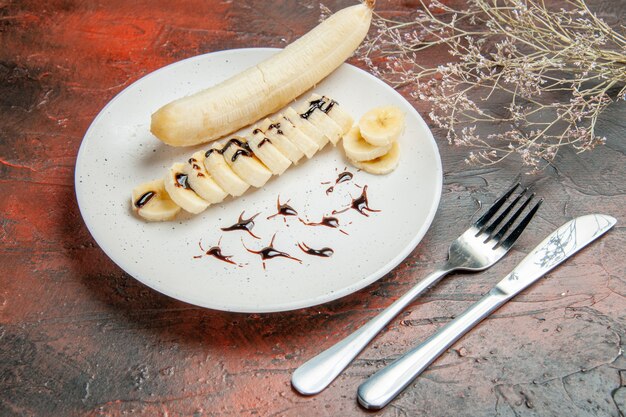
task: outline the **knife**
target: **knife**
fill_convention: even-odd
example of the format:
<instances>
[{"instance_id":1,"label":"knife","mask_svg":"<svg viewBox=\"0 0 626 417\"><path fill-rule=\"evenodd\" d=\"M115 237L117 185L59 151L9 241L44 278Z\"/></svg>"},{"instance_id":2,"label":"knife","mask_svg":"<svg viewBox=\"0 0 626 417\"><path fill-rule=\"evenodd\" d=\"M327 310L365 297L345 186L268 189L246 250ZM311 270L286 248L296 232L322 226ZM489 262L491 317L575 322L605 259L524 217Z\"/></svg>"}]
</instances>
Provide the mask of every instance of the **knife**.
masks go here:
<instances>
[{"instance_id":1,"label":"knife","mask_svg":"<svg viewBox=\"0 0 626 417\"><path fill-rule=\"evenodd\" d=\"M358 402L367 409L381 409L401 392L439 356L474 326L513 297L532 284L548 272L610 229L616 223L616 219L608 215L592 214L579 217L566 223L551 234L528 255L484 297L460 315L422 343L373 375L358 388Z\"/></svg>"}]
</instances>

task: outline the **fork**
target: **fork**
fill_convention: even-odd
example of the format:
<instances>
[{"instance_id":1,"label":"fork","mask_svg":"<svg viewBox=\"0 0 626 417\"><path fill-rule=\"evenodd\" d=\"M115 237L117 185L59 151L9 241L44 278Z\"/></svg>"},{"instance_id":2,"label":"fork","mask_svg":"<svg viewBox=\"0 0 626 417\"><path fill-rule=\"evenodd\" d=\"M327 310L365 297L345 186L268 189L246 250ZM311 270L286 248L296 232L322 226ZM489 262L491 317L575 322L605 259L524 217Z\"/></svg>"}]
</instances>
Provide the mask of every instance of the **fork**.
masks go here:
<instances>
[{"instance_id":1,"label":"fork","mask_svg":"<svg viewBox=\"0 0 626 417\"><path fill-rule=\"evenodd\" d=\"M521 184L517 183L493 203L489 209L459 237L450 245L447 261L437 270L418 283L402 296L366 324L338 343L309 360L294 371L291 381L294 388L303 395L311 395L319 393L335 379L386 325L420 295L452 271L482 271L495 264L507 253L526 227L544 200L539 200L505 239L506 234L534 197L534 193L527 197L524 201L498 230L498 226L506 219L528 190L524 189L496 216L509 198Z\"/></svg>"}]
</instances>

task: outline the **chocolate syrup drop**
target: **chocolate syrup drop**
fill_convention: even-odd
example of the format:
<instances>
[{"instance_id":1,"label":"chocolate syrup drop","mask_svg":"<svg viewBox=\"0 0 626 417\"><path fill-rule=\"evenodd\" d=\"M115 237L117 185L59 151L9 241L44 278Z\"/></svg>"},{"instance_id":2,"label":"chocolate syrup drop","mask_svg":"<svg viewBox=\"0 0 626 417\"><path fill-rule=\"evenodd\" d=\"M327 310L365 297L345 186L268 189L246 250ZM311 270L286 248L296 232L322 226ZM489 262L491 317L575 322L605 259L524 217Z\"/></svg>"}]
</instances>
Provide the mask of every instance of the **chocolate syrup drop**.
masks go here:
<instances>
[{"instance_id":1,"label":"chocolate syrup drop","mask_svg":"<svg viewBox=\"0 0 626 417\"><path fill-rule=\"evenodd\" d=\"M181 187L185 189L190 189L190 187L188 183L188 177L186 174L180 173L176 173L175 176L176 183L175 186L177 187Z\"/></svg>"},{"instance_id":2,"label":"chocolate syrup drop","mask_svg":"<svg viewBox=\"0 0 626 417\"><path fill-rule=\"evenodd\" d=\"M325 108L321 107L320 106L320 110L327 114L332 108L335 104L339 104L336 101L331 99L328 103L326 107Z\"/></svg>"},{"instance_id":3,"label":"chocolate syrup drop","mask_svg":"<svg viewBox=\"0 0 626 417\"><path fill-rule=\"evenodd\" d=\"M265 137L259 142L258 147L259 148L265 144L266 143L270 143L271 145L271 142L269 138Z\"/></svg>"},{"instance_id":4,"label":"chocolate syrup drop","mask_svg":"<svg viewBox=\"0 0 626 417\"><path fill-rule=\"evenodd\" d=\"M255 214L255 215L248 219L243 219L244 210L240 215L237 223L229 227L221 228L221 230L226 231L244 230L248 232L252 236L257 239L261 239L255 235L251 231L255 224L254 220L260 213Z\"/></svg>"},{"instance_id":5,"label":"chocolate syrup drop","mask_svg":"<svg viewBox=\"0 0 626 417\"><path fill-rule=\"evenodd\" d=\"M219 246L221 241L221 237L217 246L210 247L206 252L202 246L201 241L198 242L199 247L206 255L211 256L224 262L231 263L229 264L238 265L233 261L231 260L232 256L227 256L222 254L221 249ZM201 256L194 256L195 259L203 257Z\"/></svg>"},{"instance_id":6,"label":"chocolate syrup drop","mask_svg":"<svg viewBox=\"0 0 626 417\"><path fill-rule=\"evenodd\" d=\"M357 211L361 214L368 217L370 216L365 211L372 212L378 212L382 211L370 208L367 196L367 190L368 186L366 184L363 188L362 194L357 198L352 200L351 205L339 211L335 210L332 211L332 214L337 214L342 213L350 209L353 209Z\"/></svg>"},{"instance_id":7,"label":"chocolate syrup drop","mask_svg":"<svg viewBox=\"0 0 626 417\"><path fill-rule=\"evenodd\" d=\"M363 188L362 194L356 199L353 199L351 207L357 211L362 215L369 216L365 211L374 212L379 212L382 210L371 209L368 204L369 204L367 196L367 184Z\"/></svg>"},{"instance_id":8,"label":"chocolate syrup drop","mask_svg":"<svg viewBox=\"0 0 626 417\"><path fill-rule=\"evenodd\" d=\"M334 185L345 182L349 181L353 178L353 174L352 173L348 171L343 171L345 172L340 173L335 181L335 184L327 189L326 192L327 195L333 192L334 190Z\"/></svg>"},{"instance_id":9,"label":"chocolate syrup drop","mask_svg":"<svg viewBox=\"0 0 626 417\"><path fill-rule=\"evenodd\" d=\"M134 203L137 208L141 208L151 200L156 194L156 192L152 191L148 191L138 198Z\"/></svg>"},{"instance_id":10,"label":"chocolate syrup drop","mask_svg":"<svg viewBox=\"0 0 626 417\"><path fill-rule=\"evenodd\" d=\"M315 249L311 248L307 245L304 243L298 243L298 247L304 252L311 255L323 257L329 257L333 255L334 254L334 250L332 248L326 247L319 249Z\"/></svg>"},{"instance_id":11,"label":"chocolate syrup drop","mask_svg":"<svg viewBox=\"0 0 626 417\"><path fill-rule=\"evenodd\" d=\"M282 257L296 261L302 263L300 259L293 257L286 252L282 252L274 248L273 246L276 235L274 235L271 240L269 245L261 250L257 251L250 249L243 245L248 252L260 255L263 262L263 268L266 269L265 260L266 260L278 257Z\"/></svg>"},{"instance_id":12,"label":"chocolate syrup drop","mask_svg":"<svg viewBox=\"0 0 626 417\"><path fill-rule=\"evenodd\" d=\"M285 216L295 216L298 214L296 210L294 208L287 204L281 204L280 201L280 195L277 200L277 213L274 214L267 217L267 219L269 219L275 217L279 215Z\"/></svg>"},{"instance_id":13,"label":"chocolate syrup drop","mask_svg":"<svg viewBox=\"0 0 626 417\"><path fill-rule=\"evenodd\" d=\"M323 217L321 221L316 223L314 222L305 222L304 220L300 219L299 220L304 224L310 226L324 226L332 228L338 228L339 226L339 220L335 217L325 217L327 216Z\"/></svg>"},{"instance_id":14,"label":"chocolate syrup drop","mask_svg":"<svg viewBox=\"0 0 626 417\"><path fill-rule=\"evenodd\" d=\"M353 174L352 173L348 171L343 171L345 172L340 173L337 178L335 183L337 184L351 180L353 178Z\"/></svg>"},{"instance_id":15,"label":"chocolate syrup drop","mask_svg":"<svg viewBox=\"0 0 626 417\"><path fill-rule=\"evenodd\" d=\"M211 247L207 252L206 250L206 255L212 256L222 261L232 264L236 265L236 263L230 259L233 256L226 256L222 254L221 249L219 246L213 246L215 247Z\"/></svg>"}]
</instances>

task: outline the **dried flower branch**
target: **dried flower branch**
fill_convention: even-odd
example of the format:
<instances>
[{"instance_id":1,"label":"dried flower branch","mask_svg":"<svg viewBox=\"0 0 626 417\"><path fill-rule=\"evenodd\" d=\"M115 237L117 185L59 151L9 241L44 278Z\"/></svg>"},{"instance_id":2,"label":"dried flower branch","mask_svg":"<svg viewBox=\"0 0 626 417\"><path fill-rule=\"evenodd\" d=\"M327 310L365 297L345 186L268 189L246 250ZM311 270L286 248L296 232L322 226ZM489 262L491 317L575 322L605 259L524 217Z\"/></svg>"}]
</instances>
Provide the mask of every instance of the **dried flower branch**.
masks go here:
<instances>
[{"instance_id":1,"label":"dried flower branch","mask_svg":"<svg viewBox=\"0 0 626 417\"><path fill-rule=\"evenodd\" d=\"M401 22L378 17L374 21L377 30L361 47L358 53L375 74L397 87L410 84L415 86L411 94L416 98L429 101L433 107L429 115L436 125L447 130L449 143L472 148L465 162L482 165L492 165L516 153L532 173L540 170L553 160L562 146L574 146L580 153L604 143L606 138L595 135L595 127L599 114L615 100L626 100L626 38L592 13L583 0L567 0L564 8L550 10L542 0L467 0L465 7L457 9L435 0L429 6L417 11L413 20ZM431 67L419 65L418 53L438 45L447 48L453 62ZM479 135L478 131L491 133Z\"/></svg>"}]
</instances>

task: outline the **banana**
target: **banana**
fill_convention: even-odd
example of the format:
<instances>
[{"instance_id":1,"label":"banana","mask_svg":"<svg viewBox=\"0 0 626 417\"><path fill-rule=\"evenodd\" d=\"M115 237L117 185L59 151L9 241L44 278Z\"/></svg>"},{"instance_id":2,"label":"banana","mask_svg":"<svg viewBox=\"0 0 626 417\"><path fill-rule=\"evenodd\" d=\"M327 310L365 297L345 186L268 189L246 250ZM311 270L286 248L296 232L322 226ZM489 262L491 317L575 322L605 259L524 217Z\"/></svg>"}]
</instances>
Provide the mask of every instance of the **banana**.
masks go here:
<instances>
[{"instance_id":1,"label":"banana","mask_svg":"<svg viewBox=\"0 0 626 417\"><path fill-rule=\"evenodd\" d=\"M204 165L205 155L205 151L199 151L194 153L185 166L183 173L187 175L187 180L192 189L202 198L211 204L219 203L225 199L228 194L217 184L207 171Z\"/></svg>"},{"instance_id":2,"label":"banana","mask_svg":"<svg viewBox=\"0 0 626 417\"><path fill-rule=\"evenodd\" d=\"M133 189L131 202L134 212L144 219L151 221L164 221L173 219L179 213L181 209L169 196L165 189L163 180L159 179L139 185Z\"/></svg>"},{"instance_id":3,"label":"banana","mask_svg":"<svg viewBox=\"0 0 626 417\"><path fill-rule=\"evenodd\" d=\"M205 210L209 205L209 203L197 195L188 182L188 176L184 174L185 164L181 163L175 163L167 172L164 179L164 186L171 199L179 206L189 213L197 214Z\"/></svg>"},{"instance_id":4,"label":"banana","mask_svg":"<svg viewBox=\"0 0 626 417\"><path fill-rule=\"evenodd\" d=\"M397 106L385 106L372 109L365 113L361 118L358 123L361 135L366 141L375 146L383 146L388 145L396 140L402 132L404 128L404 113Z\"/></svg>"},{"instance_id":5,"label":"banana","mask_svg":"<svg viewBox=\"0 0 626 417\"><path fill-rule=\"evenodd\" d=\"M230 139L222 150L224 158L230 166L234 173L247 183L257 188L262 187L271 177L272 173L260 160L255 157L244 138L240 137L234 137Z\"/></svg>"},{"instance_id":6,"label":"banana","mask_svg":"<svg viewBox=\"0 0 626 417\"><path fill-rule=\"evenodd\" d=\"M249 188L249 184L244 181L234 172L226 161L220 150L215 147L211 147L205 154L204 164L207 171L215 181L224 191L233 196L240 196Z\"/></svg>"},{"instance_id":7,"label":"banana","mask_svg":"<svg viewBox=\"0 0 626 417\"><path fill-rule=\"evenodd\" d=\"M372 160L382 156L389 152L393 144L389 144L384 146L374 146L364 140L361 135L358 126L354 126L343 138L343 147L347 157L351 160L359 162Z\"/></svg>"},{"instance_id":8,"label":"banana","mask_svg":"<svg viewBox=\"0 0 626 417\"><path fill-rule=\"evenodd\" d=\"M298 162L304 155L303 151L298 148L284 133L280 128L280 123L274 124L271 120L266 118L259 124L255 126L253 130L260 129L276 148L290 160L293 164L297 164Z\"/></svg>"},{"instance_id":9,"label":"banana","mask_svg":"<svg viewBox=\"0 0 626 417\"><path fill-rule=\"evenodd\" d=\"M323 111L322 106L326 103L322 100L309 99L300 106L297 110L301 118L308 120L312 124L329 139L332 144L336 145L343 135L344 133L341 127Z\"/></svg>"},{"instance_id":10,"label":"banana","mask_svg":"<svg viewBox=\"0 0 626 417\"><path fill-rule=\"evenodd\" d=\"M175 146L189 146L214 140L254 122L284 106L318 83L351 56L367 34L371 23L373 0L346 8L332 15L306 34L275 55L219 84L190 96L176 100L162 107L152 115L151 130L154 135L165 143Z\"/></svg>"},{"instance_id":11,"label":"banana","mask_svg":"<svg viewBox=\"0 0 626 417\"><path fill-rule=\"evenodd\" d=\"M279 114L275 117L275 121L273 124L290 140L303 152L308 159L315 155L319 149L317 143L311 138L299 129L287 118L283 114Z\"/></svg>"},{"instance_id":12,"label":"banana","mask_svg":"<svg viewBox=\"0 0 626 417\"><path fill-rule=\"evenodd\" d=\"M353 125L354 121L351 115L343 110L339 103L325 96L321 96L317 94L312 94L308 101L320 100L324 103L320 109L338 124L341 128L344 134L350 131Z\"/></svg>"},{"instance_id":13,"label":"banana","mask_svg":"<svg viewBox=\"0 0 626 417\"><path fill-rule=\"evenodd\" d=\"M369 161L360 161L349 160L352 165L369 173L380 175L392 172L398 165L400 157L399 146L397 142L393 142L392 146L389 152L382 156Z\"/></svg>"},{"instance_id":14,"label":"banana","mask_svg":"<svg viewBox=\"0 0 626 417\"><path fill-rule=\"evenodd\" d=\"M226 142L213 143L208 151L196 151L186 163L176 163L167 172L164 179L144 184L133 190L133 209L142 217L148 220L170 220L182 209L191 213L200 213L210 205L223 201L229 195L236 197L246 192L250 186L261 187L274 175L281 175L294 163L298 162L304 156L311 157L332 138L335 143L345 134L344 130L353 119L339 107L338 103L324 96L313 95L300 108L300 113L291 107L259 122L246 136L233 136ZM356 166L373 173L384 173L394 168L397 164L398 150L393 148L387 153L388 147L377 147L367 144L358 134L357 126L347 134L344 144L348 158ZM314 120L314 125L308 119Z\"/></svg>"},{"instance_id":15,"label":"banana","mask_svg":"<svg viewBox=\"0 0 626 417\"><path fill-rule=\"evenodd\" d=\"M314 140L320 150L328 143L329 139L326 135L307 120L301 117L300 114L290 107L289 107L284 110L283 115L286 119L290 121L295 127L299 129L308 136Z\"/></svg>"},{"instance_id":16,"label":"banana","mask_svg":"<svg viewBox=\"0 0 626 417\"><path fill-rule=\"evenodd\" d=\"M249 139L249 144L250 148L269 169L274 175L281 175L291 165L291 161L275 147L269 138L259 129L254 129L252 135Z\"/></svg>"}]
</instances>

